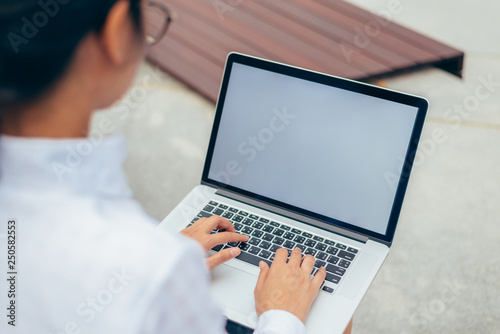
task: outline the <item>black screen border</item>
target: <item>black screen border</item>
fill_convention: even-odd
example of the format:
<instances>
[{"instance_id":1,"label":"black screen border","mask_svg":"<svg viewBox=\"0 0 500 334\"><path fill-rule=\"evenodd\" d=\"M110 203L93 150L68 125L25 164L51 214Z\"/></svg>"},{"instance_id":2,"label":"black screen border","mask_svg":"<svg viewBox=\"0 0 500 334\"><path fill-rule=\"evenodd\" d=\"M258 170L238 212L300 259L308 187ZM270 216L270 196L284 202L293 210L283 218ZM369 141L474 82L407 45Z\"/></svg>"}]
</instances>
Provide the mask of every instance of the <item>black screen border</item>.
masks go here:
<instances>
[{"instance_id":1,"label":"black screen border","mask_svg":"<svg viewBox=\"0 0 500 334\"><path fill-rule=\"evenodd\" d=\"M222 189L289 211L318 220L323 221L328 224L353 231L389 245L392 243L414 161L428 108L428 101L423 98L359 82L288 65L234 52L228 55L216 109L215 116L206 158L202 175L202 184ZM357 226L303 209L238 188L212 179L208 177L218 132L232 68L235 63L285 75L358 93L399 103L414 107L418 109L403 166L386 230L384 234L377 233Z\"/></svg>"}]
</instances>

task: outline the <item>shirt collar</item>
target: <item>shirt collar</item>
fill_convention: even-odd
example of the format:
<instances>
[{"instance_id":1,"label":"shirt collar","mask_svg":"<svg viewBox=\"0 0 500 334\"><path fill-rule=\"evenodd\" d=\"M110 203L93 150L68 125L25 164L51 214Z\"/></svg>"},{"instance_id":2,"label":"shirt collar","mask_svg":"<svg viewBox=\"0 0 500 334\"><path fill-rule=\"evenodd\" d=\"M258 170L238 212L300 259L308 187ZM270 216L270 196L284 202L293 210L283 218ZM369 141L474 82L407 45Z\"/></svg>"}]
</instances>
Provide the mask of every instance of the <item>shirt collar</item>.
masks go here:
<instances>
[{"instance_id":1,"label":"shirt collar","mask_svg":"<svg viewBox=\"0 0 500 334\"><path fill-rule=\"evenodd\" d=\"M131 195L131 191L128 185L125 173L122 167L127 155L126 142L124 136L116 135L100 138L68 139L50 139L17 137L0 135L0 184L9 184L19 186L48 186L67 187L110 194L124 194Z\"/></svg>"}]
</instances>

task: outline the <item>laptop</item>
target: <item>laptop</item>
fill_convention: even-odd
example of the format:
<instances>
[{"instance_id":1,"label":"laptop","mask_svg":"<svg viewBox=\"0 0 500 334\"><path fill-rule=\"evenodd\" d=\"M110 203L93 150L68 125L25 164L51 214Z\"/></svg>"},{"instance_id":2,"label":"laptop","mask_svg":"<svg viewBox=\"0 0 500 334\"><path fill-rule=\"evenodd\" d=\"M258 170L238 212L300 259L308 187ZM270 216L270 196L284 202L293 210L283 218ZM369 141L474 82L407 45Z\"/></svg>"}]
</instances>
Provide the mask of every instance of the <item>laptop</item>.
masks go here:
<instances>
[{"instance_id":1,"label":"laptop","mask_svg":"<svg viewBox=\"0 0 500 334\"><path fill-rule=\"evenodd\" d=\"M229 319L246 327L255 328L258 318L255 311L253 292L259 271L258 264L261 259L271 264L276 249L283 247L291 250L296 247L316 258L315 270L321 266L327 268L327 277L312 307L306 323L308 333L342 333L385 259L392 243L429 102L422 98L358 82L237 53L231 53L227 58L212 131L201 181L162 222L160 227L178 232L201 217L219 215L231 221L237 231L250 236L248 243L235 243L214 247L208 255L226 247L239 247L242 251L240 256L216 268L212 273L211 292Z\"/></svg>"}]
</instances>

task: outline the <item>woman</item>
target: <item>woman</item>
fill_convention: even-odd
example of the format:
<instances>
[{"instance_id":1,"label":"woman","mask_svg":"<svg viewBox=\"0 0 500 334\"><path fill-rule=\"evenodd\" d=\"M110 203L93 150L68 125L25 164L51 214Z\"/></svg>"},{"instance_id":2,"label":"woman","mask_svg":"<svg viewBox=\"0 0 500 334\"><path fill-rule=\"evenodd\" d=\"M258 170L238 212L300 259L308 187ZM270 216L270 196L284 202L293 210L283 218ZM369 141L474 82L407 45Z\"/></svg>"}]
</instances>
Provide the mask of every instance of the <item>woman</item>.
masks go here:
<instances>
[{"instance_id":1,"label":"woman","mask_svg":"<svg viewBox=\"0 0 500 334\"><path fill-rule=\"evenodd\" d=\"M236 233L230 222L217 216L200 220L177 236L154 228L156 224L132 198L122 167L126 152L123 137L110 137L92 146L86 138L92 111L110 106L126 92L143 57L147 45L159 41L171 19L161 5L134 0L9 0L0 3L0 117L1 121L0 154L0 217L2 224L15 221L18 237L16 246L17 268L14 324L4 325L15 333L223 333L225 324L221 312L210 298L204 253L214 245L231 241L246 241L247 237ZM256 312L260 316L256 333L305 333L304 320L325 276L324 267L311 279L314 260L310 255L303 258L296 248L287 263L287 250L280 249L271 268L263 262L255 291ZM225 250L207 259L209 269L239 255L239 248ZM165 14L165 23L159 26L149 25L148 15L153 9ZM209 233L215 227L227 230L214 236Z\"/></svg>"}]
</instances>

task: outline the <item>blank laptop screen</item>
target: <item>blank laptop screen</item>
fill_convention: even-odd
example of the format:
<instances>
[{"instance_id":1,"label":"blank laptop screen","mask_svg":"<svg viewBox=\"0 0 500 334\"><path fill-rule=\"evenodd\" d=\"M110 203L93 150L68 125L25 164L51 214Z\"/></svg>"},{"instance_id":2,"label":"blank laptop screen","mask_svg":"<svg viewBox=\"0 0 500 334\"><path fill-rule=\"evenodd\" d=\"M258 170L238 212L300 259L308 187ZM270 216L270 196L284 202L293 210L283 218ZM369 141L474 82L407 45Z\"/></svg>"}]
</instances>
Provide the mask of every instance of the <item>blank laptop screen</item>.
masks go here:
<instances>
[{"instance_id":1,"label":"blank laptop screen","mask_svg":"<svg viewBox=\"0 0 500 334\"><path fill-rule=\"evenodd\" d=\"M209 171L207 178L259 195L375 232L383 235L386 231L404 161L417 114L418 108L260 69L237 63L233 63Z\"/></svg>"}]
</instances>

